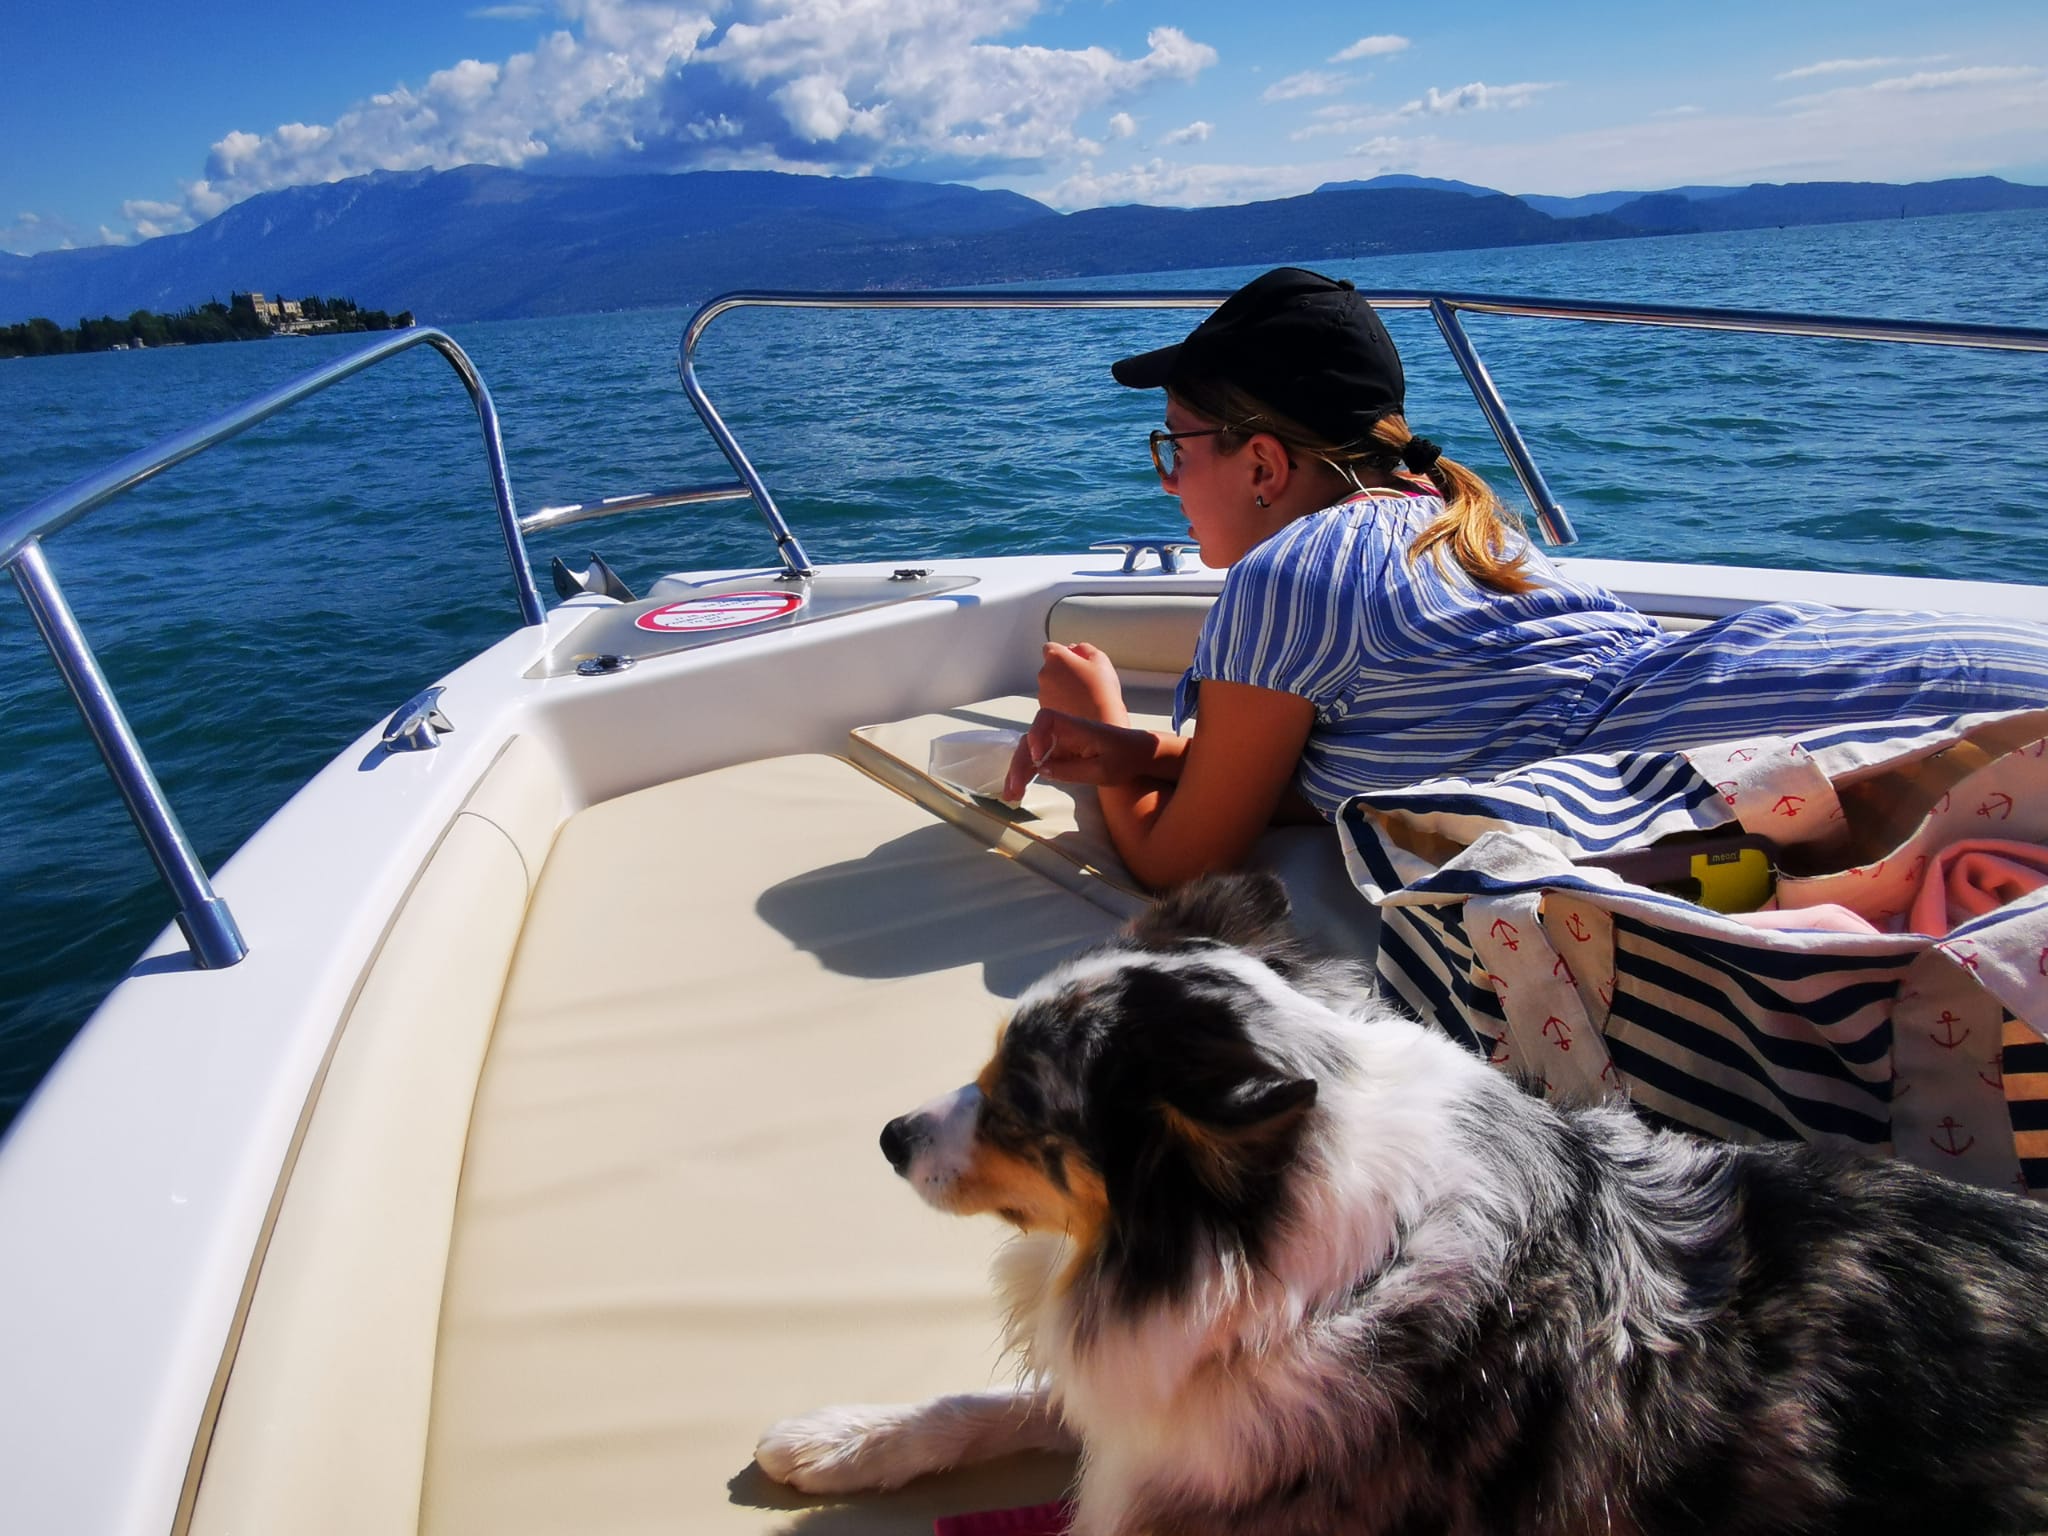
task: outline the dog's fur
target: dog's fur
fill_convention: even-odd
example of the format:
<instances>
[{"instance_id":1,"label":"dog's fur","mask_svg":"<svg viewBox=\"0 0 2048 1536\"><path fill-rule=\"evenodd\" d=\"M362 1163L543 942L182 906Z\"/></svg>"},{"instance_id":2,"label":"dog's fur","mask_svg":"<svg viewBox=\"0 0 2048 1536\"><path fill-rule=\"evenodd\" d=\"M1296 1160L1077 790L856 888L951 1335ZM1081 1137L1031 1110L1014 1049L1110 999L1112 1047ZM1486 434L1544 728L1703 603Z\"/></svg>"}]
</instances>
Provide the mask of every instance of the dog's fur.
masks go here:
<instances>
[{"instance_id":1,"label":"dog's fur","mask_svg":"<svg viewBox=\"0 0 2048 1536\"><path fill-rule=\"evenodd\" d=\"M1899 1165L1796 1147L1734 1148L1648 1128L1620 1107L1561 1110L1525 1093L1450 1040L1377 1006L1349 970L1309 962L1285 934L1286 899L1269 879L1201 881L1165 900L1119 941L1061 967L1022 998L978 1082L889 1125L883 1148L926 1201L946 1212L998 1212L1021 1229L997 1263L1029 1387L908 1407L837 1409L775 1426L757 1451L769 1474L815 1492L873 1487L1072 1434L1082 1449L1077 1533L1900 1532L2032 1530L2048 1525L2048 1212Z\"/></svg>"}]
</instances>

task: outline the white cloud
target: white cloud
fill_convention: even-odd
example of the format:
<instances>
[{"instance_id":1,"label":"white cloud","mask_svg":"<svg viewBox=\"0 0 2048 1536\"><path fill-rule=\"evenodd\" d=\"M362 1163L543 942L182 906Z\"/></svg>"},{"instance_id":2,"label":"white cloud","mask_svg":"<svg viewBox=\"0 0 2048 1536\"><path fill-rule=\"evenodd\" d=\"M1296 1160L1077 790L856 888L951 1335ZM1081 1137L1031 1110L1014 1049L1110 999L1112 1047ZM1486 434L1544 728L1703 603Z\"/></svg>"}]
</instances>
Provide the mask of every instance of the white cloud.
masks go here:
<instances>
[{"instance_id":1,"label":"white cloud","mask_svg":"<svg viewBox=\"0 0 2048 1536\"><path fill-rule=\"evenodd\" d=\"M1341 73L1313 70L1307 70L1287 77L1266 88L1260 98L1268 103L1333 94L1341 90L1349 83L1350 77Z\"/></svg>"},{"instance_id":2,"label":"white cloud","mask_svg":"<svg viewBox=\"0 0 2048 1536\"><path fill-rule=\"evenodd\" d=\"M1949 93L2016 85L2023 86L2042 80L2044 72L2039 66L1976 66L1890 77L1787 99L1784 106L1813 110L1875 97L1880 99L1901 94Z\"/></svg>"},{"instance_id":3,"label":"white cloud","mask_svg":"<svg viewBox=\"0 0 2048 1536\"><path fill-rule=\"evenodd\" d=\"M323 124L288 123L263 134L237 128L214 145L202 175L186 184L177 215L143 214L153 234L186 228L257 192L363 174L482 163L515 168L540 163L657 170L740 167L851 173L898 170L971 176L1033 168L1056 172L1101 150L1075 124L1110 107L1110 136L1134 136L1137 119L1120 106L1159 84L1190 81L1218 61L1215 49L1170 26L1152 29L1142 55L1126 58L1104 47L1052 48L994 41L1028 23L1043 0L755 0L742 20L720 23L723 0L557 0L565 25L502 61L463 59L417 85L394 85ZM518 5L487 7L509 18Z\"/></svg>"},{"instance_id":4,"label":"white cloud","mask_svg":"<svg viewBox=\"0 0 2048 1536\"><path fill-rule=\"evenodd\" d=\"M472 9L464 14L468 20L525 20L534 18L542 14L542 7L537 4L495 4Z\"/></svg>"},{"instance_id":5,"label":"white cloud","mask_svg":"<svg viewBox=\"0 0 2048 1536\"><path fill-rule=\"evenodd\" d=\"M1421 154L1434 140L1381 135L1351 147L1346 154L1371 162L1373 170L1380 172L1411 169L1419 160Z\"/></svg>"},{"instance_id":6,"label":"white cloud","mask_svg":"<svg viewBox=\"0 0 2048 1536\"><path fill-rule=\"evenodd\" d=\"M1884 57L1878 58L1844 59L1825 60L1778 74L1773 78L1782 81L1831 74L1870 71L1916 62L1905 58Z\"/></svg>"},{"instance_id":7,"label":"white cloud","mask_svg":"<svg viewBox=\"0 0 2048 1536\"><path fill-rule=\"evenodd\" d=\"M1427 115L1436 116L1473 111L1516 109L1526 106L1539 93L1555 88L1555 82L1526 82L1492 87L1482 82L1472 82L1446 91L1430 87L1423 97L1405 104L1398 110L1401 116Z\"/></svg>"},{"instance_id":8,"label":"white cloud","mask_svg":"<svg viewBox=\"0 0 2048 1536\"><path fill-rule=\"evenodd\" d=\"M1983 66L1961 68L1940 72L1921 72L1907 76L1882 79L1870 83L1865 89L1879 93L1945 90L1968 86L1972 87L1997 83L2024 81L2039 78L2043 72L2034 66Z\"/></svg>"},{"instance_id":9,"label":"white cloud","mask_svg":"<svg viewBox=\"0 0 2048 1536\"><path fill-rule=\"evenodd\" d=\"M1158 142L1161 148L1206 141L1213 133L1213 125L1206 121L1198 120L1163 135Z\"/></svg>"},{"instance_id":10,"label":"white cloud","mask_svg":"<svg viewBox=\"0 0 2048 1536\"><path fill-rule=\"evenodd\" d=\"M1181 164L1155 158L1143 163L1100 171L1088 164L1039 196L1054 207L1068 210L1134 202L1183 207L1229 204L1299 195L1343 173L1341 166L1284 166L1228 164Z\"/></svg>"},{"instance_id":11,"label":"white cloud","mask_svg":"<svg viewBox=\"0 0 2048 1536\"><path fill-rule=\"evenodd\" d=\"M1330 57L1329 62L1337 63L1350 62L1363 58L1389 55L1406 50L1411 45L1408 38L1397 35L1371 35L1360 39Z\"/></svg>"},{"instance_id":12,"label":"white cloud","mask_svg":"<svg viewBox=\"0 0 2048 1536\"><path fill-rule=\"evenodd\" d=\"M1657 110L1651 114L1655 118L1667 118L1691 116L1700 114L1704 109L1696 105L1688 104L1683 104Z\"/></svg>"}]
</instances>

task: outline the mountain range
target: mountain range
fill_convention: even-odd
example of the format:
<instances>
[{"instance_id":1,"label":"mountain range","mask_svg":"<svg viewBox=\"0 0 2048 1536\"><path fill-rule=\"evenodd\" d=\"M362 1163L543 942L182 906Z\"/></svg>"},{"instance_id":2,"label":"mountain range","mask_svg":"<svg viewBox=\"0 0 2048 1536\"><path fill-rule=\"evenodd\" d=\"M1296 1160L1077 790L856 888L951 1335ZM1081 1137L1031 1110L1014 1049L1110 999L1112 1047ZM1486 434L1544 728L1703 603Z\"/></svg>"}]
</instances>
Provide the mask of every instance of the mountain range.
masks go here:
<instances>
[{"instance_id":1,"label":"mountain range","mask_svg":"<svg viewBox=\"0 0 2048 1536\"><path fill-rule=\"evenodd\" d=\"M1129 205L1062 214L1016 193L877 177L831 178L748 171L573 178L470 165L456 170L385 173L258 194L193 230L140 243L0 257L0 323L182 309L238 291L340 296L430 322L689 304L730 289L958 286L1293 260L1325 261L1393 253L1533 244L2048 206L2048 190L1987 177L1914 184L1824 183L1517 197L1467 183L1403 176L1326 184L1310 194L1240 205L1184 209Z\"/></svg>"}]
</instances>

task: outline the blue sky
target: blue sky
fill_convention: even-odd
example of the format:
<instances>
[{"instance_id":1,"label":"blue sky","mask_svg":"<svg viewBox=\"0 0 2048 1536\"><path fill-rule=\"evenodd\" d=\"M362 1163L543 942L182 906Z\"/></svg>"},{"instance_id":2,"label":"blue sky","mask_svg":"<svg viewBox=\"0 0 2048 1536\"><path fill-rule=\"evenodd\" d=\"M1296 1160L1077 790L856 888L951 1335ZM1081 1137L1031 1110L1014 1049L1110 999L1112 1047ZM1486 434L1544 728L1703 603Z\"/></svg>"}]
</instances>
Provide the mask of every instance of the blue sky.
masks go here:
<instances>
[{"instance_id":1,"label":"blue sky","mask_svg":"<svg viewBox=\"0 0 2048 1536\"><path fill-rule=\"evenodd\" d=\"M23 253L175 233L265 189L362 173L482 161L546 172L748 167L952 179L1019 190L1065 210L1116 202L1235 203L1307 191L1323 181L1405 171L1545 194L1812 179L1914 180L1987 173L2048 184L2048 3L2038 0L1691 2L1449 0L1418 8L1164 0L355 0L346 8L284 0L212 0L196 9L150 0L22 0L0 9L0 249Z\"/></svg>"}]
</instances>

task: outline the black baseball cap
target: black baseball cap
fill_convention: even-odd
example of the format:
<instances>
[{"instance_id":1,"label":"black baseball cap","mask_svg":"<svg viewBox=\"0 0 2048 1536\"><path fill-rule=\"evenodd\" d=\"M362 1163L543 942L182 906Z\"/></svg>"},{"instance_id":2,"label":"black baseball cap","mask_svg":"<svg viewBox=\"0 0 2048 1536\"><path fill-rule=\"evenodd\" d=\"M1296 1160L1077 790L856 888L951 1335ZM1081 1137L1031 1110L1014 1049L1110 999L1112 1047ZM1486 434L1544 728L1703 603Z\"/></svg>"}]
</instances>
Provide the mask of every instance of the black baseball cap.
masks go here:
<instances>
[{"instance_id":1,"label":"black baseball cap","mask_svg":"<svg viewBox=\"0 0 2048 1536\"><path fill-rule=\"evenodd\" d=\"M1294 267L1282 267L1258 277L1230 296L1180 343L1116 361L1110 371L1119 383L1144 390L1207 379L1224 380L1334 443L1348 443L1365 435L1381 416L1402 411L1406 384L1399 356L1379 317L1351 283Z\"/></svg>"}]
</instances>

